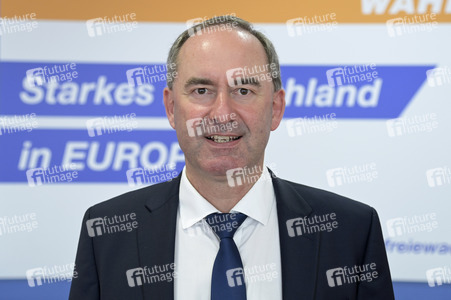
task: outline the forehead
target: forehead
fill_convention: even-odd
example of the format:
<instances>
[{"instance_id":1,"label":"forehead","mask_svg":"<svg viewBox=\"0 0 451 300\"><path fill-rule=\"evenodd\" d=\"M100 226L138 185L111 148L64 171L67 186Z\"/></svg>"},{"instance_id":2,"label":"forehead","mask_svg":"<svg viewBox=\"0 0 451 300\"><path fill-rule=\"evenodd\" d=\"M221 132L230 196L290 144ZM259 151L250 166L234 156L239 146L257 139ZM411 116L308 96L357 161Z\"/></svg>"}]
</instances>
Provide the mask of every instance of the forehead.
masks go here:
<instances>
[{"instance_id":1,"label":"forehead","mask_svg":"<svg viewBox=\"0 0 451 300\"><path fill-rule=\"evenodd\" d=\"M220 31L212 33L205 33L190 37L182 47L178 57L178 72L185 75L202 72L207 73L224 74L229 69L247 66L262 65L266 65L268 62L266 54L262 45L256 37L246 31L239 29L235 29L228 31Z\"/></svg>"}]
</instances>

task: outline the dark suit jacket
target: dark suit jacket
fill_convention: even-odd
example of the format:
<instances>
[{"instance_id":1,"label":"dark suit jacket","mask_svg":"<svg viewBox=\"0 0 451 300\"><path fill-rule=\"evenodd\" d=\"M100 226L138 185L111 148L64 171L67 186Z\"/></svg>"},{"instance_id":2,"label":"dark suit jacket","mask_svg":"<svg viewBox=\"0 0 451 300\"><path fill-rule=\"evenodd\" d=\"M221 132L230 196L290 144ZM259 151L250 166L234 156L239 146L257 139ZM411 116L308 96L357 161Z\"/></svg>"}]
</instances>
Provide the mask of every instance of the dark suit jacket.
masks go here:
<instances>
[{"instance_id":1,"label":"dark suit jacket","mask_svg":"<svg viewBox=\"0 0 451 300\"><path fill-rule=\"evenodd\" d=\"M282 280L283 300L318 299L332 299L387 300L394 299L392 284L378 215L373 208L363 204L332 193L280 179L272 178L276 195L282 268ZM126 270L140 267L163 266L174 261L174 257L177 211L179 203L180 176L171 181L147 187L124 194L89 208L84 217L76 260L77 277L73 279L69 299L74 300L86 300L97 299L114 300L153 299L162 300L174 298L173 281L164 281L130 287L126 277ZM99 235L92 237L88 234L86 222L91 219L126 215L135 212L138 226L130 232L126 231ZM309 233L304 230L293 236L288 235L288 227L296 229L289 220L308 217L311 221L316 216L322 216L335 213L338 226L331 231L312 229ZM348 271L355 266L362 266L375 263L377 273L371 282L340 277L336 274L332 278L328 270L347 267Z\"/></svg>"}]
</instances>

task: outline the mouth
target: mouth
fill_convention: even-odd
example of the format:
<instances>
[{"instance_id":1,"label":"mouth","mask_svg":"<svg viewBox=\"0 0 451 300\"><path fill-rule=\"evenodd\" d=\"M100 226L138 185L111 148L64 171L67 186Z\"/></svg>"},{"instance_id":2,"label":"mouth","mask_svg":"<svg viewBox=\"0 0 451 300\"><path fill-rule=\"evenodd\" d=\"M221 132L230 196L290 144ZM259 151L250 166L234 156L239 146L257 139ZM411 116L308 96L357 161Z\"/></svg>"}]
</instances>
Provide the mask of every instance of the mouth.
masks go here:
<instances>
[{"instance_id":1,"label":"mouth","mask_svg":"<svg viewBox=\"0 0 451 300\"><path fill-rule=\"evenodd\" d=\"M206 136L207 139L212 141L216 143L227 143L232 142L241 138L241 136L227 136L217 135L213 135L211 136Z\"/></svg>"}]
</instances>

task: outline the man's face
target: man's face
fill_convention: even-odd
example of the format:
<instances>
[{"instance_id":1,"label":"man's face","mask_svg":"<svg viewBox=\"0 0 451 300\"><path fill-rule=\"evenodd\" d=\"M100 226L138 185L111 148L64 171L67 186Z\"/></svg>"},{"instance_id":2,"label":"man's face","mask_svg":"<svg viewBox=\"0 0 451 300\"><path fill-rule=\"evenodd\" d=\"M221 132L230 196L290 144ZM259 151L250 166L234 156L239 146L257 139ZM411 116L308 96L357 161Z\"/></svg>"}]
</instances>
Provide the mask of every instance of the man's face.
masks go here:
<instances>
[{"instance_id":1,"label":"man's face","mask_svg":"<svg viewBox=\"0 0 451 300\"><path fill-rule=\"evenodd\" d=\"M282 118L285 106L283 89L274 93L273 82L268 79L268 73L272 72L262 45L254 36L242 30L232 30L199 35L191 37L185 42L179 54L177 68L178 73L171 90L166 88L164 92L165 106L170 124L176 130L180 147L184 151L188 173L194 171L214 176L225 176L227 170L239 167L261 165L264 160L264 151L269 138L270 131L277 128ZM242 74L235 68L242 68L252 76L257 75L258 80L243 82Z\"/></svg>"}]
</instances>

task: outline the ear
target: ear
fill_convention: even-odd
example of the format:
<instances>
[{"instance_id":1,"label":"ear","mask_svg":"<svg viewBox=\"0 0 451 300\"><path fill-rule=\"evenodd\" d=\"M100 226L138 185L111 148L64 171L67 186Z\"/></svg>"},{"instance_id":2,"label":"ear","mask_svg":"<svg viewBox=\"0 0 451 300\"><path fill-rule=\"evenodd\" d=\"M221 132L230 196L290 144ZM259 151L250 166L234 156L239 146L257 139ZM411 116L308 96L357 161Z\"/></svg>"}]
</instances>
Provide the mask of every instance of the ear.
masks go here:
<instances>
[{"instance_id":1,"label":"ear","mask_svg":"<svg viewBox=\"0 0 451 300\"><path fill-rule=\"evenodd\" d=\"M273 94L272 109L272 118L271 131L273 131L278 128L279 125L283 117L285 109L285 91L282 89L281 89Z\"/></svg>"},{"instance_id":2,"label":"ear","mask_svg":"<svg viewBox=\"0 0 451 300\"><path fill-rule=\"evenodd\" d=\"M163 99L165 107L166 114L171 127L175 129L174 114L174 95L173 91L166 87L163 92Z\"/></svg>"}]
</instances>

